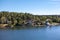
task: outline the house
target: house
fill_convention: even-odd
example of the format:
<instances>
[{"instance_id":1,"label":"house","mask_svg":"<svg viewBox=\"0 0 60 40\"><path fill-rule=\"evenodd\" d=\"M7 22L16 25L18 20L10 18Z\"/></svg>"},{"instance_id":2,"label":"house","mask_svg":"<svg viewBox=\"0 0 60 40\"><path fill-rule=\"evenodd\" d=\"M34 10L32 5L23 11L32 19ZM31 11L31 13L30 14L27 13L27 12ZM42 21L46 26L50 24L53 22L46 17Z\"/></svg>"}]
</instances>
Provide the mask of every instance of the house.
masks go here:
<instances>
[{"instance_id":1,"label":"house","mask_svg":"<svg viewBox=\"0 0 60 40\"><path fill-rule=\"evenodd\" d=\"M45 24L46 25L48 26L51 25L49 22L51 19L46 19Z\"/></svg>"}]
</instances>

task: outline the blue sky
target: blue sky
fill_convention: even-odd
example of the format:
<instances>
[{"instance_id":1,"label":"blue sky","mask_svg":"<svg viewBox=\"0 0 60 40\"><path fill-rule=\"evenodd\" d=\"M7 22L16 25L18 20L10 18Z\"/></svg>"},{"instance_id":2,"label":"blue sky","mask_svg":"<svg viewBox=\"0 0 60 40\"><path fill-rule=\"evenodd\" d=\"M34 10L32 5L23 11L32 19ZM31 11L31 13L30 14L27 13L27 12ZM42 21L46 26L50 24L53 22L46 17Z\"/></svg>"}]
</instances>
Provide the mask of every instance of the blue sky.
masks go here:
<instances>
[{"instance_id":1,"label":"blue sky","mask_svg":"<svg viewBox=\"0 0 60 40\"><path fill-rule=\"evenodd\" d=\"M36 15L59 15L60 13L60 0L0 0L0 11L4 11L17 12L26 12Z\"/></svg>"}]
</instances>

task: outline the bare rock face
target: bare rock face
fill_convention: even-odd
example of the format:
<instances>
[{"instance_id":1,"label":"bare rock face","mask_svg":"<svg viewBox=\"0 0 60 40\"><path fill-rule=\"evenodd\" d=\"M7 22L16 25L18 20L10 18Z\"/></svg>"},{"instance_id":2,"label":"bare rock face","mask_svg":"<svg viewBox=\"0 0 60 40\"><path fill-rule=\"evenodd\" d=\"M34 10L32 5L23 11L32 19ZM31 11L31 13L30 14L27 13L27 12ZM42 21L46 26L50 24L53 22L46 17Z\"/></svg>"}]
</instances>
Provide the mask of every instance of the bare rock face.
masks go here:
<instances>
[{"instance_id":1,"label":"bare rock face","mask_svg":"<svg viewBox=\"0 0 60 40\"><path fill-rule=\"evenodd\" d=\"M0 24L0 28L7 28L5 27L9 25L7 24Z\"/></svg>"}]
</instances>

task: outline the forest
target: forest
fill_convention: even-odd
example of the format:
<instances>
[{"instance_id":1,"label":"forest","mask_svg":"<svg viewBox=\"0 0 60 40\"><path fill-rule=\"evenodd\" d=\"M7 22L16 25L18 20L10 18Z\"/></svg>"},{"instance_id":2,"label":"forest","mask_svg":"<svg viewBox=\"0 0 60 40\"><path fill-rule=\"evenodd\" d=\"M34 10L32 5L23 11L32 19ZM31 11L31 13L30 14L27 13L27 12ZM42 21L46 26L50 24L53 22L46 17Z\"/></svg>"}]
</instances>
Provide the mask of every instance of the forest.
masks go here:
<instances>
[{"instance_id":1,"label":"forest","mask_svg":"<svg viewBox=\"0 0 60 40\"><path fill-rule=\"evenodd\" d=\"M50 19L50 21L48 22L53 23L60 23L60 15L34 15L30 13L26 13L20 12L21 13L17 12L12 12L4 11L0 11L0 29L1 27L2 29L1 25L8 24L8 26L3 27L3 28L7 27L5 28L15 28L26 27L30 25L30 26L33 25L31 26L38 25L46 25L43 23L47 20L45 19Z\"/></svg>"}]
</instances>

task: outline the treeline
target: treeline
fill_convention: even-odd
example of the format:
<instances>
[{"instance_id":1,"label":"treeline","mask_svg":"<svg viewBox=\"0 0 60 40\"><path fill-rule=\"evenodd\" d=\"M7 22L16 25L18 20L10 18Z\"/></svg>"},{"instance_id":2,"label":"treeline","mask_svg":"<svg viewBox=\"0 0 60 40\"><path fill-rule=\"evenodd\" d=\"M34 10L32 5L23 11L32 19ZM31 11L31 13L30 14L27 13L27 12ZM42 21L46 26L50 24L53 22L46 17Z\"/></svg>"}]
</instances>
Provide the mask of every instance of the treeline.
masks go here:
<instances>
[{"instance_id":1,"label":"treeline","mask_svg":"<svg viewBox=\"0 0 60 40\"><path fill-rule=\"evenodd\" d=\"M46 22L46 19L51 19L51 21L49 22L54 23L52 22L60 23L60 15L33 15L29 13L25 13L21 12L20 13L16 12L12 12L2 11L0 13L0 24L9 24L10 27L11 25L14 26L20 24L18 25L22 25L26 23L26 21L30 20L35 21L37 22L35 23L42 22L42 24L45 20Z\"/></svg>"}]
</instances>

